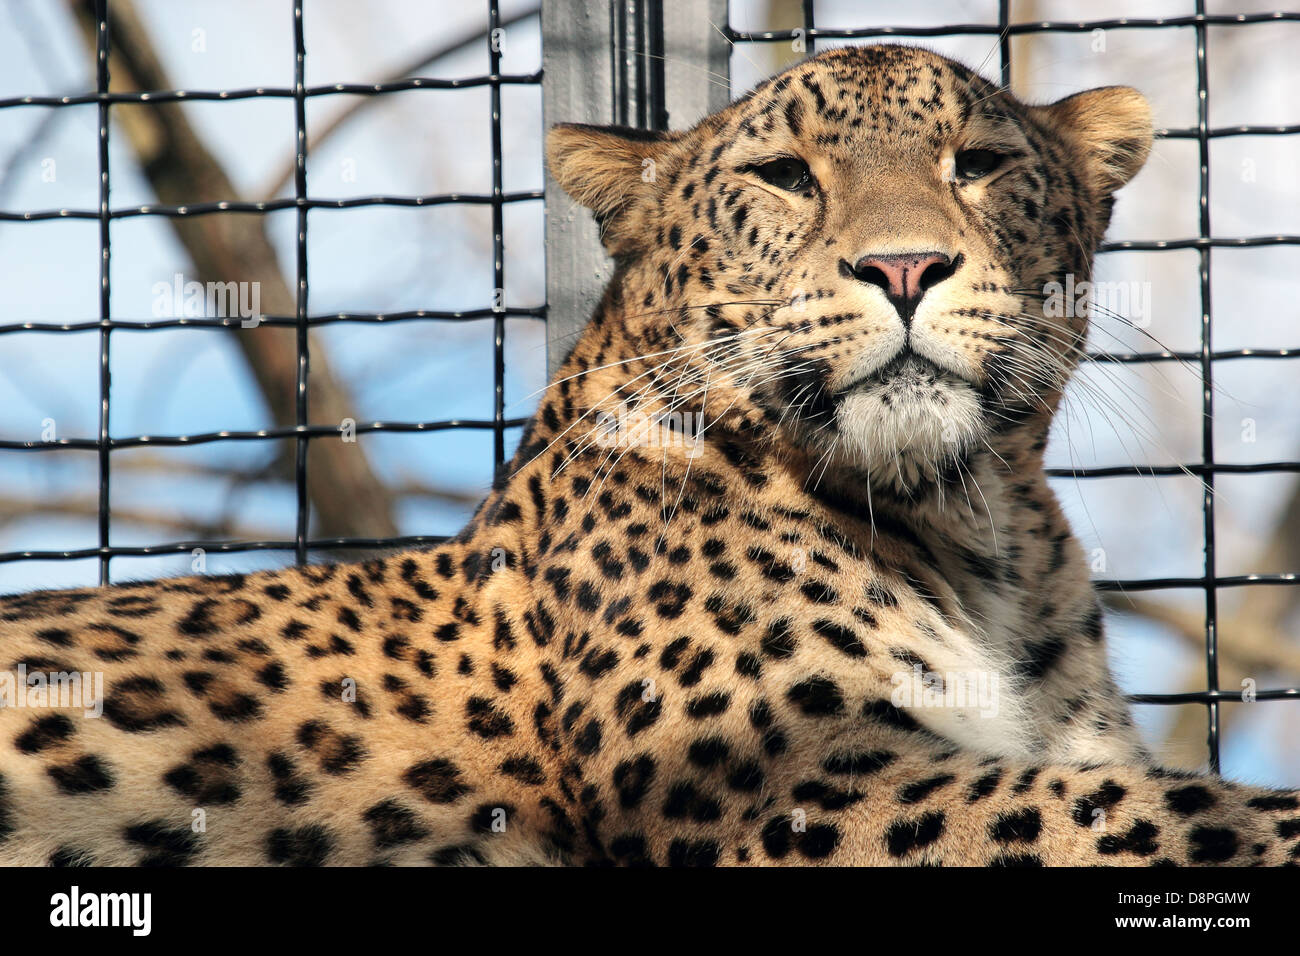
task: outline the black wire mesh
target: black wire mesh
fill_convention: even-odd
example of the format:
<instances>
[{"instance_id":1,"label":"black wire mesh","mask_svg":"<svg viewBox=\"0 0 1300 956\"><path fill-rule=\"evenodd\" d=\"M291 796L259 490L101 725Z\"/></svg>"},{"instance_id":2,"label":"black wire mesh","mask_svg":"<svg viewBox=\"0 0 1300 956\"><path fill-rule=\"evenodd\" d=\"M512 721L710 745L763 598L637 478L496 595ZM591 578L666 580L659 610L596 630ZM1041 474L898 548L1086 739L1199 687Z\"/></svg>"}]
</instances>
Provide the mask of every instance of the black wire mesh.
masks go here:
<instances>
[{"instance_id":1,"label":"black wire mesh","mask_svg":"<svg viewBox=\"0 0 1300 956\"><path fill-rule=\"evenodd\" d=\"M985 35L998 39L1001 85L1010 87L1012 36L1117 29L1148 30L1191 28L1196 34L1197 124L1194 128L1157 130L1157 138L1197 140L1199 149L1198 235L1176 240L1107 242L1100 252L1196 249L1199 257L1200 347L1196 352L1158 351L1121 354L1092 354L1088 360L1125 363L1194 362L1201 378L1201 461L1176 465L1132 465L1047 470L1050 476L1078 478L1195 475L1202 481L1203 569L1201 576L1096 580L1094 585L1101 591L1142 591L1195 588L1204 594L1206 690L1186 693L1140 693L1129 696L1134 703L1173 705L1195 703L1206 706L1208 761L1212 772L1220 772L1220 704L1242 700L1241 691L1224 691L1219 684L1218 649L1218 590L1227 587L1300 584L1298 572L1227 575L1217 574L1214 495L1216 475L1300 472L1300 460L1232 464L1216 463L1214 443L1214 362L1241 358L1284 359L1300 357L1300 348L1214 350L1211 298L1211 250L1216 247L1250 247L1300 244L1300 235L1263 235L1227 238L1212 235L1210 216L1210 140L1221 137L1298 134L1300 125L1209 127L1207 28L1291 21L1300 32L1300 13L1289 12L1225 15L1207 15L1204 0L1196 0L1194 15L1168 18L1131 18L1065 22L1011 23L1010 0L998 2L998 22L927 26L894 26L856 29L816 27L813 0L802 0L803 24L800 35L794 30L751 32L725 29L730 43L790 41L801 38L810 56L818 39L910 38ZM1300 699L1300 687L1256 690L1256 700Z\"/></svg>"},{"instance_id":2,"label":"black wire mesh","mask_svg":"<svg viewBox=\"0 0 1300 956\"><path fill-rule=\"evenodd\" d=\"M33 222L63 219L99 222L99 319L77 322L0 324L0 335L28 332L64 333L99 330L99 413L97 438L60 438L50 441L0 440L0 450L40 451L79 449L96 452L98 460L98 546L84 549L0 552L0 562L98 558L100 584L110 583L111 559L203 551L217 554L256 551L292 551L300 565L316 550L377 549L438 543L443 536L421 535L379 538L310 538L307 454L312 440L343 436L343 426L311 424L307 390L311 368L308 331L332 323L493 320L493 414L487 419L357 422L354 434L432 432L456 429L490 430L493 435L493 465L498 468L505 460L505 431L525 425L526 419L505 417L505 325L507 318L545 318L546 306L519 306L505 303L504 206L542 200L541 189L509 192L503 190L501 94L502 85L541 85L541 71L502 75L499 0L487 0L487 42L490 68L488 74L451 79L415 77L379 84L339 83L309 87L305 82L304 0L291 0L294 59L294 86L221 90L162 90L110 93L110 0L95 0L96 40L96 91L67 96L25 96L0 99L0 110L37 106L60 108L94 103L98 109L99 200L97 209L56 209L28 212L0 212L0 222ZM296 329L295 425L246 431L225 430L191 434L110 436L110 351L113 332L176 328L239 328L242 318L177 318L127 322L112 318L110 284L112 222L139 216L186 217L243 213L261 214L296 209L295 314L258 316L259 325ZM345 312L323 315L309 313L308 255L309 213L315 209L341 210L366 206L430 207L450 204L490 206L495 300L487 307L459 311L417 310L383 313ZM491 189L487 194L375 195L328 200L311 197L307 187L307 99L342 94L376 96L411 90L459 90L485 86L490 89L492 166ZM110 206L109 121L113 105L237 100L278 97L293 100L296 143L292 198L256 202L220 201L171 206L158 204L114 208ZM295 445L294 482L296 501L295 535L291 540L191 540L138 546L112 544L110 497L113 451L140 446L185 446L221 442L259 442L293 438Z\"/></svg>"}]
</instances>

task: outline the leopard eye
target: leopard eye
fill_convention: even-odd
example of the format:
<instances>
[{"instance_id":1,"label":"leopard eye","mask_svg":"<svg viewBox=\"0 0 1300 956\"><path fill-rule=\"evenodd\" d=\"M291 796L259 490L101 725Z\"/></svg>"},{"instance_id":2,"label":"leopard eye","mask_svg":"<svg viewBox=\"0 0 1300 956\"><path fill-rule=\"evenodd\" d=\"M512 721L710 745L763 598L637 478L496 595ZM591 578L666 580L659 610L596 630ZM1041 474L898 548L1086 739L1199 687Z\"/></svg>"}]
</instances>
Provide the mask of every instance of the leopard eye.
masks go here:
<instances>
[{"instance_id":1,"label":"leopard eye","mask_svg":"<svg viewBox=\"0 0 1300 956\"><path fill-rule=\"evenodd\" d=\"M788 191L799 191L812 184L812 177L808 166L800 160L793 158L782 158L751 167L753 171L769 184Z\"/></svg>"},{"instance_id":2,"label":"leopard eye","mask_svg":"<svg viewBox=\"0 0 1300 956\"><path fill-rule=\"evenodd\" d=\"M970 181L982 178L998 168L1002 163L1005 157L1001 154L985 149L973 149L957 152L955 159L955 170L958 177L964 180Z\"/></svg>"}]
</instances>

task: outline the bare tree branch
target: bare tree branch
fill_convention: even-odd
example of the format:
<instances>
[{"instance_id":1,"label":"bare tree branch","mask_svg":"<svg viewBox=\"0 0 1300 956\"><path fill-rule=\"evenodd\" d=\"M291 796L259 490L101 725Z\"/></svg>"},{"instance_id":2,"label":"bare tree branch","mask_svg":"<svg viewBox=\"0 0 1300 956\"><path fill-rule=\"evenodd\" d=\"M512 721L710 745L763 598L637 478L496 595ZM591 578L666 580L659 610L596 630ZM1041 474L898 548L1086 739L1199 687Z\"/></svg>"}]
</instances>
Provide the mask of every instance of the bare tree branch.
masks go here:
<instances>
[{"instance_id":1,"label":"bare tree branch","mask_svg":"<svg viewBox=\"0 0 1300 956\"><path fill-rule=\"evenodd\" d=\"M192 516L114 507L113 516L117 522L150 526L175 535L200 539L241 540L258 541L282 536L283 532L275 532L263 527L233 524L224 518L218 523L198 523ZM85 519L97 518L98 513L98 501L92 497L50 498L17 498L10 496L0 499L0 526L37 515Z\"/></svg>"},{"instance_id":2,"label":"bare tree branch","mask_svg":"<svg viewBox=\"0 0 1300 956\"><path fill-rule=\"evenodd\" d=\"M204 145L189 124L180 103L117 106L114 112L160 202L172 205L241 199L219 161ZM285 280L261 216L215 214L167 219L187 251L200 278L227 282L260 281L262 306L267 314L294 314L297 302ZM373 471L359 444L325 439L311 442L309 493L321 526L315 531L324 536L396 536L391 496ZM293 330L265 327L234 333L277 424L294 424L297 363ZM130 0L115 0L109 22L113 90L174 89ZM333 371L320 342L311 341L310 406L314 422L336 423L355 415L355 407ZM93 49L96 25L92 0L68 0L87 43Z\"/></svg>"}]
</instances>

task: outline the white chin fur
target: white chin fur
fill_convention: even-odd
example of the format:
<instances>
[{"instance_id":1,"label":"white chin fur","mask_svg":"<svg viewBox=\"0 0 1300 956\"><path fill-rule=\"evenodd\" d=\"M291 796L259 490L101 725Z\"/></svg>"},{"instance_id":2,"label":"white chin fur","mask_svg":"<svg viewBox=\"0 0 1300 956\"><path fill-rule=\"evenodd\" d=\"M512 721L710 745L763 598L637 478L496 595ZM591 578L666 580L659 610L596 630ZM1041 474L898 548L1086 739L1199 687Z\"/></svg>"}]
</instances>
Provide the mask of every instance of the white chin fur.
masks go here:
<instances>
[{"instance_id":1,"label":"white chin fur","mask_svg":"<svg viewBox=\"0 0 1300 956\"><path fill-rule=\"evenodd\" d=\"M935 477L942 468L966 454L982 435L982 417L976 393L966 385L941 382L919 387L894 382L858 388L842 399L837 414L840 453L851 465L867 470L874 483L911 485L919 480Z\"/></svg>"}]
</instances>

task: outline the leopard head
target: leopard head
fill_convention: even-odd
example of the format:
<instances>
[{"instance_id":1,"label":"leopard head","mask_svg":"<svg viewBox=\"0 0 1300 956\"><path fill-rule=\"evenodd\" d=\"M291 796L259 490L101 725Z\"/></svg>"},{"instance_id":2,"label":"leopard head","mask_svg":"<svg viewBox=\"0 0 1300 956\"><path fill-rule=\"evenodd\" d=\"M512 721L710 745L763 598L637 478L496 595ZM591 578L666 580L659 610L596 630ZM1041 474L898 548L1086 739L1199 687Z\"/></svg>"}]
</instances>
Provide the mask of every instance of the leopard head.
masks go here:
<instances>
[{"instance_id":1,"label":"leopard head","mask_svg":"<svg viewBox=\"0 0 1300 956\"><path fill-rule=\"evenodd\" d=\"M558 185L595 213L605 246L617 263L618 323L631 352L656 358L643 391L662 399L665 388L699 398L700 384L758 409L776 430L810 454L894 487L929 479L1003 435L1032 433L1040 443L1084 346L1088 309L1044 309L1050 284L1085 281L1110 218L1113 194L1144 164L1153 138L1148 105L1135 89L1116 87L1090 90L1049 105L1028 106L962 65L920 48L886 45L831 50L792 67L686 132L655 133L578 125L558 125L548 136L548 161Z\"/></svg>"}]
</instances>

